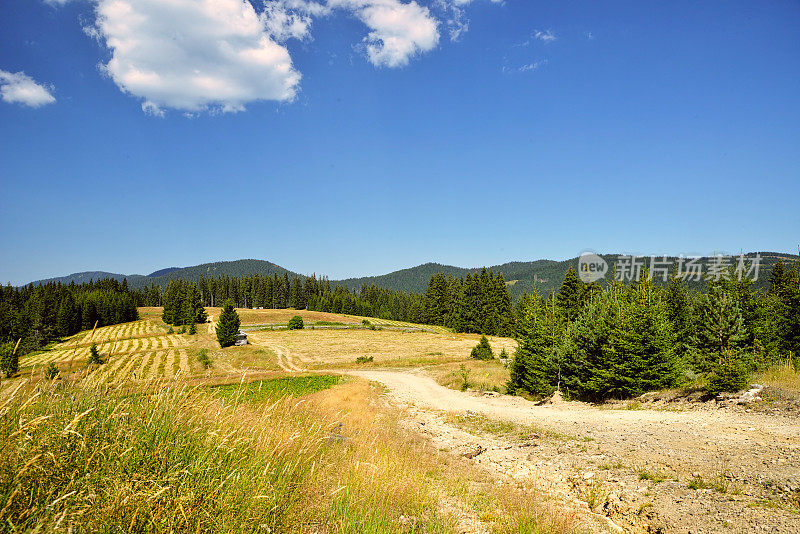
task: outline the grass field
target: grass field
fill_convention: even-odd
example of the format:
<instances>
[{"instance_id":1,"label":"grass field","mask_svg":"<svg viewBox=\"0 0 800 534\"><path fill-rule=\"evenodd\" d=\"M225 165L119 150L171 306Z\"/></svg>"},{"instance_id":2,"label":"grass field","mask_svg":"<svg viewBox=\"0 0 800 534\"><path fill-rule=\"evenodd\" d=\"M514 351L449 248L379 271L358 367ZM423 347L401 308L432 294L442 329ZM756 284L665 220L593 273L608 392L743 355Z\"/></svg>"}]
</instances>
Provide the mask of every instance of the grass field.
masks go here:
<instances>
[{"instance_id":1,"label":"grass field","mask_svg":"<svg viewBox=\"0 0 800 534\"><path fill-rule=\"evenodd\" d=\"M430 375L440 384L446 387L457 390L464 389L464 380L467 379L467 388L488 391L505 392L506 384L510 377L509 371L499 360L485 361L471 360L469 361L443 364L428 368L426 372ZM507 349L511 354L511 350Z\"/></svg>"},{"instance_id":2,"label":"grass field","mask_svg":"<svg viewBox=\"0 0 800 534\"><path fill-rule=\"evenodd\" d=\"M433 365L467 360L473 347L478 343L479 336L468 334L441 334L426 332L406 332L390 330L379 331L367 330L315 330L305 329L292 331L258 331L249 333L249 340L254 346L277 347L290 353L293 360L303 368L314 369L339 368L354 366L357 356L373 357L373 362L358 366L387 367L408 367ZM498 352L503 348L510 352L514 351L515 341L505 338L489 338L494 350Z\"/></svg>"},{"instance_id":3,"label":"grass field","mask_svg":"<svg viewBox=\"0 0 800 534\"><path fill-rule=\"evenodd\" d=\"M382 533L461 533L464 519L479 517L484 532L522 532L559 533L572 531L576 518L556 512L532 487L518 481L498 481L464 459L440 453L425 440L401 428L399 411L378 400L382 390L362 380L345 380L324 376L294 377L209 388L188 388L176 383L142 393L85 387L87 380L19 384L0 404L0 520L7 531L76 532L261 532L341 534Z\"/></svg>"},{"instance_id":4,"label":"grass field","mask_svg":"<svg viewBox=\"0 0 800 534\"><path fill-rule=\"evenodd\" d=\"M435 332L447 333L451 331L443 327L359 316L302 310L282 309L265 309L261 310L236 308L243 327L247 327L267 325L286 325L291 317L298 315L302 317L305 324L309 326L320 323L324 326L331 324L349 326L362 326L365 319L377 327L410 328L419 328ZM144 307L139 309L140 316L145 319L160 320L162 308L158 307ZM218 307L206 307L207 314L216 317L220 315L222 308Z\"/></svg>"},{"instance_id":5,"label":"grass field","mask_svg":"<svg viewBox=\"0 0 800 534\"><path fill-rule=\"evenodd\" d=\"M57 365L63 379L77 379L92 375L91 384L104 386L147 383L156 380L218 379L256 373L279 373L285 370L346 368L351 367L426 367L441 383L458 388L454 372L462 362L470 369L475 388L495 389L505 381L504 369L496 362L483 363L469 360L469 354L480 336L440 331L420 331L353 329L260 330L249 332L249 346L220 349L211 330L202 326L195 335L168 333L169 327L161 321L161 308L140 308L141 320L79 333L43 351L25 356L20 361L22 377L37 377L51 363ZM361 325L361 317L290 310L239 310L243 323L264 324L286 321L295 314L302 314L307 321ZM490 338L495 353L504 348L511 354L516 342L504 338ZM95 342L105 363L99 366L87 366L90 347ZM369 363L356 364L357 357L372 358ZM200 351L204 352L207 363L200 362ZM220 310L211 308L207 310L212 317ZM399 327L409 323L391 322L392 326ZM3 388L11 385L15 381L4 381Z\"/></svg>"}]
</instances>

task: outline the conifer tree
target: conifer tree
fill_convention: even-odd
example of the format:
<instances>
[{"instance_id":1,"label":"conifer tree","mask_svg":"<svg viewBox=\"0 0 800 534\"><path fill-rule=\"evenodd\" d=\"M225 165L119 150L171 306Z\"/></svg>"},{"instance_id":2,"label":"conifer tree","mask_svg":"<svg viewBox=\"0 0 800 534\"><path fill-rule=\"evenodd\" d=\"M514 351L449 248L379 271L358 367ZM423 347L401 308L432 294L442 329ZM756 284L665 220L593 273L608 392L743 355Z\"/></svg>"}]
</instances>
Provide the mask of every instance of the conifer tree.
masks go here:
<instances>
[{"instance_id":1,"label":"conifer tree","mask_svg":"<svg viewBox=\"0 0 800 534\"><path fill-rule=\"evenodd\" d=\"M723 290L722 286L711 286L708 293L700 295L697 302L699 322L694 340L694 345L701 355L698 359L699 371L707 372L720 362L726 351L736 354L740 353L743 348L747 335L741 312L737 303L733 296Z\"/></svg>"},{"instance_id":2,"label":"conifer tree","mask_svg":"<svg viewBox=\"0 0 800 534\"><path fill-rule=\"evenodd\" d=\"M88 362L90 364L99 364L97 365L104 363L99 353L98 347L97 347L96 343L92 343L90 350L90 356Z\"/></svg>"},{"instance_id":3,"label":"conifer tree","mask_svg":"<svg viewBox=\"0 0 800 534\"><path fill-rule=\"evenodd\" d=\"M576 320L580 314L584 306L586 292L585 285L580 279L574 268L570 265L566 273L563 281L557 295L557 304L566 318L570 321Z\"/></svg>"},{"instance_id":4,"label":"conifer tree","mask_svg":"<svg viewBox=\"0 0 800 534\"><path fill-rule=\"evenodd\" d=\"M16 343L0 343L0 370L4 373L7 378L13 377L19 371L19 356L16 350Z\"/></svg>"},{"instance_id":5,"label":"conifer tree","mask_svg":"<svg viewBox=\"0 0 800 534\"><path fill-rule=\"evenodd\" d=\"M507 389L511 392L523 391L534 395L545 396L551 394L559 384L560 376L560 364L558 352L562 341L563 327L560 312L553 299L548 303L544 303L535 295L527 300L525 308L519 310L517 329L518 346L511 368L511 376Z\"/></svg>"},{"instance_id":6,"label":"conifer tree","mask_svg":"<svg viewBox=\"0 0 800 534\"><path fill-rule=\"evenodd\" d=\"M486 336L481 336L480 340L477 346L474 347L471 352L471 358L481 360L489 360L494 359L494 354L492 349Z\"/></svg>"},{"instance_id":7,"label":"conifer tree","mask_svg":"<svg viewBox=\"0 0 800 534\"><path fill-rule=\"evenodd\" d=\"M238 333L240 325L240 319L234 308L232 300L228 300L225 305L219 319L216 332L218 341L222 348L228 347L234 345L236 336Z\"/></svg>"}]
</instances>

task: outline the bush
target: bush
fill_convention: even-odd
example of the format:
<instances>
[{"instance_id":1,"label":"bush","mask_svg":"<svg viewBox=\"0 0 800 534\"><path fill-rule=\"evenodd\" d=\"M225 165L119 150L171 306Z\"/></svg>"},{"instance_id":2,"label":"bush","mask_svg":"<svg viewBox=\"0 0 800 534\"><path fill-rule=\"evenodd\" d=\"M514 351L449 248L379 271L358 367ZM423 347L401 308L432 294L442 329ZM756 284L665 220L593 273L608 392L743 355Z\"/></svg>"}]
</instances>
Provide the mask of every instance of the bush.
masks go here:
<instances>
[{"instance_id":1,"label":"bush","mask_svg":"<svg viewBox=\"0 0 800 534\"><path fill-rule=\"evenodd\" d=\"M461 391L467 391L471 385L469 379L471 370L467 368L464 364L461 364L458 372L454 374L462 380Z\"/></svg>"},{"instance_id":2,"label":"bush","mask_svg":"<svg viewBox=\"0 0 800 534\"><path fill-rule=\"evenodd\" d=\"M90 355L88 363L91 364L97 364L99 365L104 363L99 353L96 343L93 343L90 348Z\"/></svg>"},{"instance_id":3,"label":"bush","mask_svg":"<svg viewBox=\"0 0 800 534\"><path fill-rule=\"evenodd\" d=\"M717 366L712 370L708 376L708 382L707 391L714 394L722 392L736 392L742 390L748 385L749 377L748 365L741 353L738 353L731 350L726 350L720 358Z\"/></svg>"},{"instance_id":4,"label":"bush","mask_svg":"<svg viewBox=\"0 0 800 534\"><path fill-rule=\"evenodd\" d=\"M371 322L369 320L365 319L362 320L362 325L366 326L370 326L371 324Z\"/></svg>"},{"instance_id":5,"label":"bush","mask_svg":"<svg viewBox=\"0 0 800 534\"><path fill-rule=\"evenodd\" d=\"M167 332L167 334L173 334L175 333L173 327L170 326L170 327Z\"/></svg>"},{"instance_id":6,"label":"bush","mask_svg":"<svg viewBox=\"0 0 800 534\"><path fill-rule=\"evenodd\" d=\"M368 356L370 357L364 356L361 356L357 357L356 362L357 364L368 363L372 363L374 360L373 356Z\"/></svg>"},{"instance_id":7,"label":"bush","mask_svg":"<svg viewBox=\"0 0 800 534\"><path fill-rule=\"evenodd\" d=\"M44 371L44 377L49 380L55 379L59 374L59 369L52 361Z\"/></svg>"},{"instance_id":8,"label":"bush","mask_svg":"<svg viewBox=\"0 0 800 534\"><path fill-rule=\"evenodd\" d=\"M208 355L208 349L200 349L197 356L197 361L202 365L204 369L208 369L212 365L212 361Z\"/></svg>"},{"instance_id":9,"label":"bush","mask_svg":"<svg viewBox=\"0 0 800 534\"><path fill-rule=\"evenodd\" d=\"M180 334L185 334L186 332L186 327L187 326L183 325L178 332Z\"/></svg>"},{"instance_id":10,"label":"bush","mask_svg":"<svg viewBox=\"0 0 800 534\"><path fill-rule=\"evenodd\" d=\"M302 317L298 315L295 315L289 320L288 325L288 329L291 330L303 329L304 325Z\"/></svg>"},{"instance_id":11,"label":"bush","mask_svg":"<svg viewBox=\"0 0 800 534\"><path fill-rule=\"evenodd\" d=\"M471 358L481 360L489 360L494 359L494 354L486 336L481 336L481 338L478 345L472 349L471 354Z\"/></svg>"},{"instance_id":12,"label":"bush","mask_svg":"<svg viewBox=\"0 0 800 534\"><path fill-rule=\"evenodd\" d=\"M188 333L191 335L195 335L197 332L197 328L196 323L191 323L189 327Z\"/></svg>"}]
</instances>

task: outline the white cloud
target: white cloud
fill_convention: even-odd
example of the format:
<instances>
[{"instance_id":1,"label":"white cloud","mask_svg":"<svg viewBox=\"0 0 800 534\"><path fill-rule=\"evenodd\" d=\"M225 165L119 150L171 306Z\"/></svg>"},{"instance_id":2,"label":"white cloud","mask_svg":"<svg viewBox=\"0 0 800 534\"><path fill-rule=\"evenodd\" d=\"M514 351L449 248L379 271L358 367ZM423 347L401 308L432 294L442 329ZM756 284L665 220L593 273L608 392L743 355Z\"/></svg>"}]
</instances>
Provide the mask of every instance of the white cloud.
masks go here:
<instances>
[{"instance_id":1,"label":"white cloud","mask_svg":"<svg viewBox=\"0 0 800 534\"><path fill-rule=\"evenodd\" d=\"M111 58L102 68L122 90L143 100L142 109L158 116L167 108L190 112L213 110L227 112L243 110L247 103L264 100L289 101L294 99L301 76L294 68L287 49L275 40L307 35L307 23L290 17L285 28L267 15L257 13L249 2L242 0L97 0L95 29L111 52ZM273 39L270 30L278 34Z\"/></svg>"},{"instance_id":2,"label":"white cloud","mask_svg":"<svg viewBox=\"0 0 800 534\"><path fill-rule=\"evenodd\" d=\"M517 69L520 72L524 72L536 70L542 66L546 65L548 62L545 58L545 60L534 61L534 62L523 65Z\"/></svg>"},{"instance_id":3,"label":"white cloud","mask_svg":"<svg viewBox=\"0 0 800 534\"><path fill-rule=\"evenodd\" d=\"M303 0L266 0L263 5L264 9L260 16L268 33L277 41L282 42L292 38L302 40L310 38L310 33L312 21L312 16L323 16L330 13L330 9L316 2L307 2Z\"/></svg>"},{"instance_id":4,"label":"white cloud","mask_svg":"<svg viewBox=\"0 0 800 534\"><path fill-rule=\"evenodd\" d=\"M539 30L535 30L533 34L533 38L537 39L546 43L549 43L558 39L552 31L548 29L544 31Z\"/></svg>"},{"instance_id":5,"label":"white cloud","mask_svg":"<svg viewBox=\"0 0 800 534\"><path fill-rule=\"evenodd\" d=\"M0 69L0 98L7 103L17 103L29 106L34 108L53 103L57 101L51 93L53 87L40 84L23 72L12 73Z\"/></svg>"},{"instance_id":6,"label":"white cloud","mask_svg":"<svg viewBox=\"0 0 800 534\"><path fill-rule=\"evenodd\" d=\"M470 27L463 10L473 0L428 0L432 8L420 4L421 0L261 0L254 2L247 0L90 0L95 6L96 21L89 23L81 19L84 32L109 48L111 58L100 67L122 91L141 99L144 112L160 116L169 108L193 115L205 111L242 111L248 103L259 101L292 101L296 96L301 78L284 43L289 39L310 40L314 18L328 16L336 10L348 11L369 28L361 46L369 62L378 67L402 67L421 54L434 50L439 44L441 24L454 42ZM43 0L51 5L62 5L72 0ZM503 0L489 0L500 5Z\"/></svg>"},{"instance_id":7,"label":"white cloud","mask_svg":"<svg viewBox=\"0 0 800 534\"><path fill-rule=\"evenodd\" d=\"M435 0L434 5L442 14L444 23L448 30L449 35L452 42L457 42L469 29L469 21L466 17L464 8L468 5L472 3L472 0ZM492 3L499 4L503 4L505 0L491 0Z\"/></svg>"},{"instance_id":8,"label":"white cloud","mask_svg":"<svg viewBox=\"0 0 800 534\"><path fill-rule=\"evenodd\" d=\"M431 14L428 8L421 6L414 1L403 3L398 0L328 0L328 6L335 8L342 8L350 10L371 30L364 40L369 61L375 66L398 67L407 65L411 59L421 53L431 51L438 45L439 39L438 22Z\"/></svg>"}]
</instances>

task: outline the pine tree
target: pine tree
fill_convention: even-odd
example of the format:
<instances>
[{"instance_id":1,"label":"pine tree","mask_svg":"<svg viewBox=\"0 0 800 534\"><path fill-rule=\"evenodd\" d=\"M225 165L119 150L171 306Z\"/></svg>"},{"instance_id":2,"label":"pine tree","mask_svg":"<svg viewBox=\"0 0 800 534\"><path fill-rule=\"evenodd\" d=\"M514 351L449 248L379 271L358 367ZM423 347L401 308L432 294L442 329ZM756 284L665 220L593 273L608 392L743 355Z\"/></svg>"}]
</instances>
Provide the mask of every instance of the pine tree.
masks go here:
<instances>
[{"instance_id":1,"label":"pine tree","mask_svg":"<svg viewBox=\"0 0 800 534\"><path fill-rule=\"evenodd\" d=\"M724 291L721 287L715 286L710 288L708 293L700 295L697 302L699 322L694 340L694 347L702 354L698 360L699 366L699 371L710 371L715 364L719 362L726 351L738 353L743 347L747 334L741 312L738 305L733 296Z\"/></svg>"},{"instance_id":2,"label":"pine tree","mask_svg":"<svg viewBox=\"0 0 800 534\"><path fill-rule=\"evenodd\" d=\"M99 353L98 347L97 347L96 343L92 343L90 350L90 356L88 362L90 364L95 364L99 365L104 363Z\"/></svg>"},{"instance_id":3,"label":"pine tree","mask_svg":"<svg viewBox=\"0 0 800 534\"><path fill-rule=\"evenodd\" d=\"M218 341L222 348L228 347L234 345L236 337L238 333L240 325L240 319L233 306L233 302L229 300L226 302L218 322L216 332Z\"/></svg>"},{"instance_id":4,"label":"pine tree","mask_svg":"<svg viewBox=\"0 0 800 534\"><path fill-rule=\"evenodd\" d=\"M291 330L304 329L304 323L302 317L299 315L295 315L289 320L288 325L288 329Z\"/></svg>"},{"instance_id":5,"label":"pine tree","mask_svg":"<svg viewBox=\"0 0 800 534\"><path fill-rule=\"evenodd\" d=\"M6 378L12 377L19 371L19 356L14 343L2 343L0 346L0 370L5 374Z\"/></svg>"},{"instance_id":6,"label":"pine tree","mask_svg":"<svg viewBox=\"0 0 800 534\"><path fill-rule=\"evenodd\" d=\"M576 320L580 314L584 306L586 292L585 285L580 279L574 268L570 265L566 273L563 281L557 295L557 304L566 318L570 321Z\"/></svg>"},{"instance_id":7,"label":"pine tree","mask_svg":"<svg viewBox=\"0 0 800 534\"><path fill-rule=\"evenodd\" d=\"M474 347L471 352L471 358L481 360L490 360L494 359L494 354L488 340L485 336L481 336L480 340L477 346Z\"/></svg>"}]
</instances>

